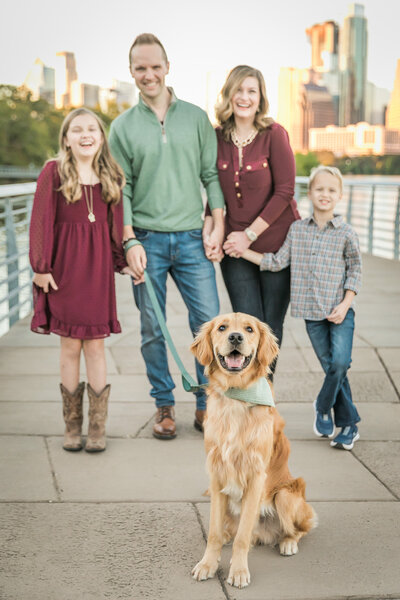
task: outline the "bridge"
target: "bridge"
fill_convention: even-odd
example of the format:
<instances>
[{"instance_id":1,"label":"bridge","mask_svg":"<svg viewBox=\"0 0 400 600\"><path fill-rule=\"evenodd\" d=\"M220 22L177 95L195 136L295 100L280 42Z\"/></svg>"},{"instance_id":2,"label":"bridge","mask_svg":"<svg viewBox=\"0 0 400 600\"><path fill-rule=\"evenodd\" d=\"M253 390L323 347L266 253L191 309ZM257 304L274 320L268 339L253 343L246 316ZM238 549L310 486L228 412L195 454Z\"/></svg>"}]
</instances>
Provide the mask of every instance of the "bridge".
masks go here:
<instances>
[{"instance_id":1,"label":"bridge","mask_svg":"<svg viewBox=\"0 0 400 600\"><path fill-rule=\"evenodd\" d=\"M217 578L199 584L191 579L190 570L203 554L208 525L209 505L202 435L193 428L194 404L191 395L183 391L172 358L170 362L176 383L177 439L167 442L154 439L151 434L154 410L140 350L139 316L133 302L129 278L117 275L118 310L123 332L106 340L107 366L112 388L108 424L108 449L102 454L68 453L62 449L63 421L58 386L58 337L40 336L29 332L29 315L17 321L0 339L0 531L0 598L7 600L110 599L277 600L371 600L400 598L400 466L400 262L364 253L363 288L357 300L355 341L350 380L361 418L360 438L352 452L333 450L326 440L316 439L312 431L313 403L323 378L301 320L287 316L275 383L277 406L286 421L286 432L291 442L290 468L294 476L302 475L307 483L307 497L319 516L319 526L300 543L299 555L283 559L274 548L259 546L250 551L251 586L239 591L226 584L231 547L224 548ZM190 341L186 311L173 283L169 282L167 314L170 330L188 371L195 372L188 348ZM217 268L222 311L231 309Z\"/></svg>"}]
</instances>

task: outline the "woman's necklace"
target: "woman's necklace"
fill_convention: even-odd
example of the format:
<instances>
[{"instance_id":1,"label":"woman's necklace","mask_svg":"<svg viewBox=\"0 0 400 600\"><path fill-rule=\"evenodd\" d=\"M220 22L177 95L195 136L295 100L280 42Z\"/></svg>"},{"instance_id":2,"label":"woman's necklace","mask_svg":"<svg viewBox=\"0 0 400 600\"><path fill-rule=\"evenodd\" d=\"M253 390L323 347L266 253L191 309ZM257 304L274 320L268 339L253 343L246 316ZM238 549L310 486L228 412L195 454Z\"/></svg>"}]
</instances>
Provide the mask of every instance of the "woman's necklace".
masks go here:
<instances>
[{"instance_id":1,"label":"woman's necklace","mask_svg":"<svg viewBox=\"0 0 400 600\"><path fill-rule=\"evenodd\" d=\"M88 211L88 218L91 223L95 222L96 219L93 210L93 187L90 183L89 186L89 195L85 186L86 185L82 184L84 192L87 207Z\"/></svg>"},{"instance_id":2,"label":"woman's necklace","mask_svg":"<svg viewBox=\"0 0 400 600\"><path fill-rule=\"evenodd\" d=\"M250 133L247 138L243 140L239 140L236 129L231 130L231 138L234 145L238 148L239 158L239 169L241 169L243 165L243 148L251 143L257 135L258 131L257 129L253 129Z\"/></svg>"}]
</instances>

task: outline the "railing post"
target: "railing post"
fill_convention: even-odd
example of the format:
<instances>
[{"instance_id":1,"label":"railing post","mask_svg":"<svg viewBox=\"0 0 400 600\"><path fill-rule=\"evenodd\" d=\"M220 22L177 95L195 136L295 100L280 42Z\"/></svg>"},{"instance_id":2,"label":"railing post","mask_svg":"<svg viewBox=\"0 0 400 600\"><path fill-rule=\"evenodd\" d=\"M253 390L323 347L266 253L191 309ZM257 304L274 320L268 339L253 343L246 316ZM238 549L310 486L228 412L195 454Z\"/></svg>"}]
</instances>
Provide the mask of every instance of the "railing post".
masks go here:
<instances>
[{"instance_id":1,"label":"railing post","mask_svg":"<svg viewBox=\"0 0 400 600\"><path fill-rule=\"evenodd\" d=\"M368 253L372 254L373 252L373 244L374 222L374 215L375 193L375 185L372 186L370 210L368 228Z\"/></svg>"},{"instance_id":2,"label":"railing post","mask_svg":"<svg viewBox=\"0 0 400 600\"><path fill-rule=\"evenodd\" d=\"M352 213L353 195L353 186L352 183L349 187L349 195L347 207L347 214L346 219L348 224L351 224Z\"/></svg>"},{"instance_id":3,"label":"railing post","mask_svg":"<svg viewBox=\"0 0 400 600\"><path fill-rule=\"evenodd\" d=\"M12 260L7 264L8 282L8 290L9 298L8 303L10 313L14 307L19 305L19 295L18 290L19 286L18 267L18 252L16 236L12 211L11 200L7 197L5 200L5 223L6 233L7 251L6 253L7 259L11 258L15 256L16 260ZM18 311L9 317L9 327L19 320L19 314ZM15 289L17 291L13 296L12 293Z\"/></svg>"},{"instance_id":4,"label":"railing post","mask_svg":"<svg viewBox=\"0 0 400 600\"><path fill-rule=\"evenodd\" d=\"M400 230L400 184L398 187L398 193L396 211L395 217L394 240L394 256L395 260L400 258L400 253L399 249L400 235L399 228Z\"/></svg>"}]
</instances>

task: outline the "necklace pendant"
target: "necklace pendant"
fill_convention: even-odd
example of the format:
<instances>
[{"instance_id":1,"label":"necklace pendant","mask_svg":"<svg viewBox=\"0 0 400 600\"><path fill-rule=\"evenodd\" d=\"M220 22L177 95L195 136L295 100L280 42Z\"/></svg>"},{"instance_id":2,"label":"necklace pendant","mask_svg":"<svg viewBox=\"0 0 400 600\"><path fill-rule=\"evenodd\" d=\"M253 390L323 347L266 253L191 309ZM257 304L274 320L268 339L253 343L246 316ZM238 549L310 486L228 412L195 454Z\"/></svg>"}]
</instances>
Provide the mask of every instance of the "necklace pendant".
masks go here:
<instances>
[{"instance_id":1,"label":"necklace pendant","mask_svg":"<svg viewBox=\"0 0 400 600\"><path fill-rule=\"evenodd\" d=\"M90 222L94 223L96 219L94 214L93 212L89 212L88 214L88 218Z\"/></svg>"}]
</instances>

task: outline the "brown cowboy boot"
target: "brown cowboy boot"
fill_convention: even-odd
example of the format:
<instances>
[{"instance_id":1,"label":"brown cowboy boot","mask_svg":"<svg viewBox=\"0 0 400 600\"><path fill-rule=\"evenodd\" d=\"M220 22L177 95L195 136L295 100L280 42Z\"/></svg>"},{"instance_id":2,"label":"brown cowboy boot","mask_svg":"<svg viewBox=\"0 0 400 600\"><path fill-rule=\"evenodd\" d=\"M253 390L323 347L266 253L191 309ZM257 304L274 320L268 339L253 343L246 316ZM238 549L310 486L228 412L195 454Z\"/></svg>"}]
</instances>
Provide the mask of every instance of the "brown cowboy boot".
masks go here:
<instances>
[{"instance_id":1,"label":"brown cowboy boot","mask_svg":"<svg viewBox=\"0 0 400 600\"><path fill-rule=\"evenodd\" d=\"M196 409L195 414L194 424L194 428L201 432L203 432L203 424L206 413L206 410L204 410Z\"/></svg>"},{"instance_id":2,"label":"brown cowboy boot","mask_svg":"<svg viewBox=\"0 0 400 600\"><path fill-rule=\"evenodd\" d=\"M99 452L104 451L106 447L105 428L105 424L107 416L108 400L110 392L110 384L106 385L98 395L88 383L87 388L89 399L89 424L88 435L85 447L86 452Z\"/></svg>"},{"instance_id":3,"label":"brown cowboy boot","mask_svg":"<svg viewBox=\"0 0 400 600\"><path fill-rule=\"evenodd\" d=\"M165 406L157 409L157 414L155 420L153 428L153 436L159 439L167 440L172 439L176 437L176 428L175 421L174 410L173 406Z\"/></svg>"},{"instance_id":4,"label":"brown cowboy boot","mask_svg":"<svg viewBox=\"0 0 400 600\"><path fill-rule=\"evenodd\" d=\"M85 383L81 382L73 393L70 393L61 383L60 386L63 402L63 414L66 427L64 435L63 449L70 451L78 451L82 449L82 442L81 433L83 418L83 412L82 408Z\"/></svg>"}]
</instances>

